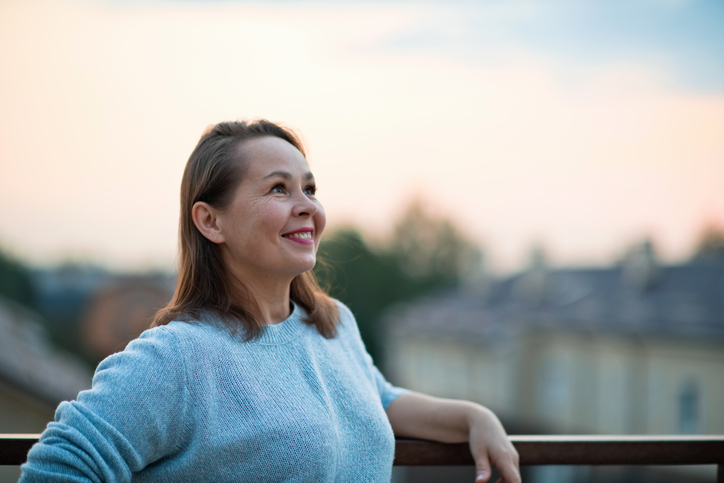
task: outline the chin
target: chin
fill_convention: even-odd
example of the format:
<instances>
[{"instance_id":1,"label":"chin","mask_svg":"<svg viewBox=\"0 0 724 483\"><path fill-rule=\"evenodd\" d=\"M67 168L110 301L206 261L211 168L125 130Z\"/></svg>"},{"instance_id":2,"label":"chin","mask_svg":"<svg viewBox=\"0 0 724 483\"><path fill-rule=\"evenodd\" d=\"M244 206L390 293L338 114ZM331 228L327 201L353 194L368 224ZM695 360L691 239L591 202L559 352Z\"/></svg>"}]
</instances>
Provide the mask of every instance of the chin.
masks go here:
<instances>
[{"instance_id":1,"label":"chin","mask_svg":"<svg viewBox=\"0 0 724 483\"><path fill-rule=\"evenodd\" d=\"M296 276L300 275L311 270L315 267L316 261L317 260L313 260L313 261L305 263L302 263L298 265L296 270L294 270Z\"/></svg>"}]
</instances>

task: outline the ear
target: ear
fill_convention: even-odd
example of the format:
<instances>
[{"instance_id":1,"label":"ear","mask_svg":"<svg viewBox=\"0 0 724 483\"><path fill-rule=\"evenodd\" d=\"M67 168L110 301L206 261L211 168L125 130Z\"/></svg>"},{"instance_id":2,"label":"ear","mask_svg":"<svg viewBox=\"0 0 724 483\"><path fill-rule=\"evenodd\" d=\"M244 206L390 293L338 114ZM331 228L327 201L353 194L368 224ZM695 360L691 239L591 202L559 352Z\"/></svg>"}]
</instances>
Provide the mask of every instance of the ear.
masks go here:
<instances>
[{"instance_id":1,"label":"ear","mask_svg":"<svg viewBox=\"0 0 724 483\"><path fill-rule=\"evenodd\" d=\"M192 206L192 218L195 225L202 235L214 243L218 244L223 243L225 239L217 222L218 214L219 216L218 210L206 203L198 201Z\"/></svg>"}]
</instances>

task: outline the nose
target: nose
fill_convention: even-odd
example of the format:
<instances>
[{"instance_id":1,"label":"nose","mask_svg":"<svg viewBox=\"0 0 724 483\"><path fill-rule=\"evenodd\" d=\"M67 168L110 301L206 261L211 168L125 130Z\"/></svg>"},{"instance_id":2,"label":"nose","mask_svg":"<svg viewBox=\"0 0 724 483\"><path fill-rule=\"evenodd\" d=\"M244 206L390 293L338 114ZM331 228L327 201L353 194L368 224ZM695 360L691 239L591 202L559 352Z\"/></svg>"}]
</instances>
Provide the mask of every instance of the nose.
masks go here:
<instances>
[{"instance_id":1,"label":"nose","mask_svg":"<svg viewBox=\"0 0 724 483\"><path fill-rule=\"evenodd\" d=\"M294 207L294 212L295 216L313 216L318 210L317 204L312 200L305 194L301 193L298 197L298 199Z\"/></svg>"}]
</instances>

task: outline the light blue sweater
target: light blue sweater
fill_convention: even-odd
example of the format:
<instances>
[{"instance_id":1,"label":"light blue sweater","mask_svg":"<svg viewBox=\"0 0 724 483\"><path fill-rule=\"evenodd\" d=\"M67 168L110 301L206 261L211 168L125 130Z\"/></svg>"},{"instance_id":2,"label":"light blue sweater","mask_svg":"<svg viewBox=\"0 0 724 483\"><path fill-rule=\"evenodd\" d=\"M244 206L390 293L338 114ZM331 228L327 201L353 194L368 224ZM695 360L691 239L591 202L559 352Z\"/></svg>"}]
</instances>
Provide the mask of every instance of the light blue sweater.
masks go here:
<instances>
[{"instance_id":1,"label":"light blue sweater","mask_svg":"<svg viewBox=\"0 0 724 483\"><path fill-rule=\"evenodd\" d=\"M362 343L354 316L340 303L339 333L334 339L324 339L315 328L302 322L303 310L296 306L291 316L280 324L265 327L261 338L247 343L233 337L220 322L199 324L176 322L146 331L122 352L108 357L98 366L91 390L80 392L77 401L63 402L22 467L21 483L54 481L133 482L350 482L390 482L395 440L384 409L405 390L391 386L373 364Z\"/></svg>"}]
</instances>

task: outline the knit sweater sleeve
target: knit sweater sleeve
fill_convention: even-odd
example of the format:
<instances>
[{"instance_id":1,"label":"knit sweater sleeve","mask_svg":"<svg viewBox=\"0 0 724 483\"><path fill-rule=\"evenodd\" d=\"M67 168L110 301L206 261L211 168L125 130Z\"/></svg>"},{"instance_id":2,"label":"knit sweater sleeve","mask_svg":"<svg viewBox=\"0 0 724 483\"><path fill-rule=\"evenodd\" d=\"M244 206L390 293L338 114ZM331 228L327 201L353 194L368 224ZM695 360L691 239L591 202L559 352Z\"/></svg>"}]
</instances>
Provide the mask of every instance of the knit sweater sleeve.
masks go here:
<instances>
[{"instance_id":1,"label":"knit sweater sleeve","mask_svg":"<svg viewBox=\"0 0 724 483\"><path fill-rule=\"evenodd\" d=\"M355 318L350 309L337 300L340 313L340 317L343 324L351 323L354 335L369 371L373 378L384 410L398 397L403 394L409 392L408 390L395 386L388 382L381 372L376 366L372 358L367 351L362 340Z\"/></svg>"},{"instance_id":2,"label":"knit sweater sleeve","mask_svg":"<svg viewBox=\"0 0 724 483\"><path fill-rule=\"evenodd\" d=\"M367 354L368 359L372 373L373 373L383 408L386 409L396 398L405 393L410 392L406 389L402 388L393 385L389 383L374 364L371 357Z\"/></svg>"},{"instance_id":3,"label":"knit sweater sleeve","mask_svg":"<svg viewBox=\"0 0 724 483\"><path fill-rule=\"evenodd\" d=\"M21 482L127 482L131 480L131 474L179 449L188 426L186 415L189 402L184 361L173 333L167 327L159 327L145 332L140 338L130 343L124 351L110 356L99 365L93 379L92 389L80 393L76 401L61 403L56 412L55 421L48 424L39 441L29 452L27 463L22 466Z\"/></svg>"}]
</instances>

